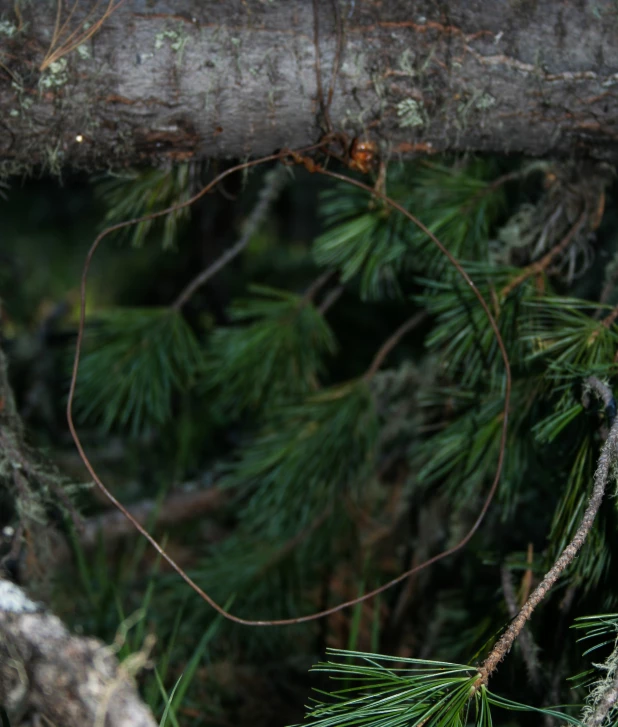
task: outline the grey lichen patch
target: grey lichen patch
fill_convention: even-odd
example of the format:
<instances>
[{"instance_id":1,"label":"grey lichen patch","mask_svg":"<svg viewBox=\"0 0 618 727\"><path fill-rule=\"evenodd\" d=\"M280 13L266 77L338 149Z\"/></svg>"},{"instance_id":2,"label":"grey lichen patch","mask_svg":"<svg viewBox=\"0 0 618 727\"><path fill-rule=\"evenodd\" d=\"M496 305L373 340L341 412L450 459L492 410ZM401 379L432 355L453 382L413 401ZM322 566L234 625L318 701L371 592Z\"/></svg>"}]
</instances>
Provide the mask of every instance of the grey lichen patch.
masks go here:
<instances>
[{"instance_id":1,"label":"grey lichen patch","mask_svg":"<svg viewBox=\"0 0 618 727\"><path fill-rule=\"evenodd\" d=\"M399 120L399 126L402 128L411 128L424 126L426 122L426 116L424 106L421 102L411 98L406 98L399 102L396 107Z\"/></svg>"},{"instance_id":2,"label":"grey lichen patch","mask_svg":"<svg viewBox=\"0 0 618 727\"><path fill-rule=\"evenodd\" d=\"M28 598L21 588L9 581L0 578L0 610L5 612L20 613L35 613L42 610L41 604L36 603Z\"/></svg>"},{"instance_id":3,"label":"grey lichen patch","mask_svg":"<svg viewBox=\"0 0 618 727\"><path fill-rule=\"evenodd\" d=\"M57 142L55 146L47 146L45 149L44 168L52 176L61 177L64 153L60 148L60 142Z\"/></svg>"},{"instance_id":4,"label":"grey lichen patch","mask_svg":"<svg viewBox=\"0 0 618 727\"><path fill-rule=\"evenodd\" d=\"M68 62L66 58L61 58L56 61L52 62L42 74L39 80L39 88L47 90L63 86L68 82Z\"/></svg>"}]
</instances>

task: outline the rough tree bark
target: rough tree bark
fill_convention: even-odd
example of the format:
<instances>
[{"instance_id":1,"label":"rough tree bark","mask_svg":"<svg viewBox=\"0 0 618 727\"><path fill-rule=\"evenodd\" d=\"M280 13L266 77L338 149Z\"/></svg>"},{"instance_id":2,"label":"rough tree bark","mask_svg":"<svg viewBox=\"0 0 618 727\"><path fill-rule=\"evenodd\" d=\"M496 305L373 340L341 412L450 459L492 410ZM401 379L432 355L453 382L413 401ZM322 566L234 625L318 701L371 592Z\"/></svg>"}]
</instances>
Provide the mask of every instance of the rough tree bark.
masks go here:
<instances>
[{"instance_id":1,"label":"rough tree bark","mask_svg":"<svg viewBox=\"0 0 618 727\"><path fill-rule=\"evenodd\" d=\"M11 552L0 561L0 707L8 713L11 725L22 724L22 718L46 718L48 722L65 727L83 727L103 725L107 727L155 727L156 723L150 710L140 699L132 677L146 659L146 654L135 654L120 665L113 649L93 638L72 635L56 616L47 611L44 606L31 600L19 586L5 579L7 561L14 556ZM39 540L36 522L37 507L34 489L39 488L39 509L43 500L42 490L49 488L59 493L60 478L52 465L27 445L23 427L8 378L6 357L0 347L0 488L17 492L23 520L34 539ZM41 538L38 550L52 542L51 538ZM56 554L48 551L45 555L51 564ZM41 570L46 567L41 553ZM30 554L38 561L38 552Z\"/></svg>"},{"instance_id":2,"label":"rough tree bark","mask_svg":"<svg viewBox=\"0 0 618 727\"><path fill-rule=\"evenodd\" d=\"M119 665L113 650L95 639L71 635L59 619L28 598L19 587L0 578L0 702L10 716L11 724L16 725L25 715L42 714L54 724L66 727L88 727L92 725L115 727L157 727L150 710L140 700L128 669Z\"/></svg>"},{"instance_id":3,"label":"rough tree bark","mask_svg":"<svg viewBox=\"0 0 618 727\"><path fill-rule=\"evenodd\" d=\"M38 70L50 45L57 5L55 1L0 0L0 160L5 174L41 165L100 167L144 161L182 160L200 157L243 157L313 143L321 137L316 91L313 6L311 0L125 0L92 38L42 71ZM330 115L335 129L380 141L390 155L457 150L519 152L532 155L575 154L614 161L618 156L618 11L612 0L548 0L540 4L531 0L383 0L318 0L320 58L324 85L328 88L340 32L343 47ZM77 29L95 4L94 0L78 0L67 29Z\"/></svg>"}]
</instances>

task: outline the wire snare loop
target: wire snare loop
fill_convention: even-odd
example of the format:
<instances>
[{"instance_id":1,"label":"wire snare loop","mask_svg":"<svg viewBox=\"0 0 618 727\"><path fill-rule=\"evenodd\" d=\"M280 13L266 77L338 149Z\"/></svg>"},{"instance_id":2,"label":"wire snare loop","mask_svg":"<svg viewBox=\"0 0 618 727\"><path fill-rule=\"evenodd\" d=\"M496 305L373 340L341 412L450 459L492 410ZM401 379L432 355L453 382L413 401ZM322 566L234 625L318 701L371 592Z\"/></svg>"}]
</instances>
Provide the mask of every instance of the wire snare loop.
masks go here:
<instances>
[{"instance_id":1,"label":"wire snare loop","mask_svg":"<svg viewBox=\"0 0 618 727\"><path fill-rule=\"evenodd\" d=\"M110 226L98 235L86 256L81 279L80 296L80 314L75 353L67 405L67 419L70 432L80 456L94 482L111 503L130 521L135 528L192 589L217 612L230 621L247 626L278 626L302 623L322 618L367 600L399 583L415 573L447 557L464 547L476 532L485 516L499 484L505 452L511 389L511 373L508 355L496 321L486 301L461 265L430 230L411 213L384 193L357 180L325 169L304 155L304 153L325 146L321 143L298 151L288 150L234 166L220 174L189 200L171 206L163 210ZM378 198L406 217L429 237L446 257L469 286L483 308L497 341L505 367L505 391L499 454L495 476L480 513L470 530L457 544L410 569L373 591L325 610L301 617L275 620L251 620L238 617L228 612L203 591L107 488L98 475L84 450L73 420L73 405L84 335L87 278L93 256L103 239L112 232L136 224L157 218L192 204L211 190L226 177L236 172L272 161L286 162L291 159L295 163L304 164L310 170L355 186Z\"/></svg>"},{"instance_id":2,"label":"wire snare loop","mask_svg":"<svg viewBox=\"0 0 618 727\"><path fill-rule=\"evenodd\" d=\"M385 167L382 163L377 185L373 188L357 180L326 169L305 154L317 150L338 159L353 170L368 173L377 161L377 148L374 142L356 139L350 142L345 134L333 132L329 112L343 47L342 25L337 0L333 2L337 34L337 47L326 104L323 96L319 55L319 13L317 0L313 0L317 92L325 133L319 143L296 151L284 149L277 153L231 167L220 174L190 199L157 212L110 226L98 235L86 256L81 279L80 298L80 318L67 407L67 421L75 445L89 473L100 490L191 588L218 613L230 621L246 626L280 626L309 622L332 614L365 601L406 579L411 575L447 557L464 547L478 529L486 514L499 484L505 453L512 380L508 355L496 321L487 303L459 262L428 228L406 209L386 195L381 184ZM496 337L505 368L505 392L499 453L495 476L479 515L469 531L457 544L410 569L373 591L325 610L301 617L266 621L243 619L228 612L203 591L104 485L84 451L73 421L73 405L85 325L85 309L87 278L93 256L103 239L112 232L142 222L154 219L189 206L213 189L222 180L233 173L273 161L303 165L309 172L318 173L354 186L381 200L407 218L432 240L470 287L481 305ZM338 155L332 148L333 142L340 145L343 154Z\"/></svg>"}]
</instances>

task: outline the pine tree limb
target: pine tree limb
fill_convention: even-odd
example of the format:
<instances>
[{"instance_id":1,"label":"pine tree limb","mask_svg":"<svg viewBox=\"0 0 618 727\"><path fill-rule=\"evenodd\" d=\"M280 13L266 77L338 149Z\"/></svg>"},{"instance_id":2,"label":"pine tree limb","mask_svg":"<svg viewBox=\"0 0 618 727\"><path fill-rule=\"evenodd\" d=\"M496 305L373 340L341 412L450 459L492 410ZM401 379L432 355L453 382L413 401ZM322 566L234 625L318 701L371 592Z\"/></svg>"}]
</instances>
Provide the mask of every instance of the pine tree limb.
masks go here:
<instances>
[{"instance_id":1,"label":"pine tree limb","mask_svg":"<svg viewBox=\"0 0 618 727\"><path fill-rule=\"evenodd\" d=\"M305 305L312 301L313 299L321 289L330 279L334 275L335 271L329 270L317 277L309 286L303 296L301 305Z\"/></svg>"},{"instance_id":2,"label":"pine tree limb","mask_svg":"<svg viewBox=\"0 0 618 727\"><path fill-rule=\"evenodd\" d=\"M287 150L231 167L219 175L191 198L160 211L122 222L108 227L96 237L86 256L82 272L80 290L80 312L74 360L67 403L67 421L71 435L81 459L98 487L111 503L129 519L136 529L184 581L187 585L224 618L239 624L254 626L277 626L303 623L321 618L367 600L408 578L412 574L445 558L465 547L482 523L496 492L501 476L505 452L512 384L512 377L509 357L497 323L486 301L462 265L432 231L405 208L384 193L351 177L327 170L312 163L311 170L354 186L382 200L409 220L428 236L470 287L486 315L491 329L495 336L505 367L504 404L498 461L494 478L479 515L467 534L455 545L374 590L327 610L298 618L266 621L243 619L231 614L196 584L142 525L133 518L126 508L109 490L98 475L86 454L76 429L73 416L73 406L84 334L86 313L86 291L88 274L93 257L103 239L113 232L144 221L154 219L191 205L231 174L266 162L291 158L298 163L305 163L302 155L323 145L319 143L295 152Z\"/></svg>"},{"instance_id":3,"label":"pine tree limb","mask_svg":"<svg viewBox=\"0 0 618 727\"><path fill-rule=\"evenodd\" d=\"M159 526L166 525L173 525L203 516L219 509L227 499L227 493L215 488L193 491L182 491L171 494L160 504L150 498L134 504L128 508L138 522L145 524L154 516L154 524ZM114 509L84 521L83 532L78 535L81 547L95 547L101 536L106 545L128 536L136 534L133 525L120 513Z\"/></svg>"},{"instance_id":4,"label":"pine tree limb","mask_svg":"<svg viewBox=\"0 0 618 727\"><path fill-rule=\"evenodd\" d=\"M243 250L248 244L262 223L270 206L278 197L288 178L288 173L284 165L280 165L273 170L267 173L264 186L260 192L258 202L253 209L245 223L243 231L238 241L207 268L201 272L185 287L171 307L175 310L180 310L198 289L204 285Z\"/></svg>"},{"instance_id":5,"label":"pine tree limb","mask_svg":"<svg viewBox=\"0 0 618 727\"><path fill-rule=\"evenodd\" d=\"M599 297L599 305L602 306L608 302L618 279L618 266L613 265L613 263L606 268L606 281L605 281ZM602 313L602 308L599 307L595 314L595 318L600 318Z\"/></svg>"},{"instance_id":6,"label":"pine tree limb","mask_svg":"<svg viewBox=\"0 0 618 727\"><path fill-rule=\"evenodd\" d=\"M618 305L612 309L612 311L603 319L602 323L607 329L615 322L618 317Z\"/></svg>"},{"instance_id":7,"label":"pine tree limb","mask_svg":"<svg viewBox=\"0 0 618 727\"><path fill-rule=\"evenodd\" d=\"M462 210L462 214L464 214L470 210L481 199L488 195L493 193L506 183L522 178L522 170L518 170L503 175L494 180L472 197Z\"/></svg>"},{"instance_id":8,"label":"pine tree limb","mask_svg":"<svg viewBox=\"0 0 618 727\"><path fill-rule=\"evenodd\" d=\"M496 644L479 669L479 677L475 685L475 690L487 685L490 676L509 651L535 609L544 598L567 567L571 564L584 543L593 525L604 496L607 484L618 457L618 422L614 422L602 448L594 478L594 486L585 512L575 535L524 605L516 617Z\"/></svg>"}]
</instances>

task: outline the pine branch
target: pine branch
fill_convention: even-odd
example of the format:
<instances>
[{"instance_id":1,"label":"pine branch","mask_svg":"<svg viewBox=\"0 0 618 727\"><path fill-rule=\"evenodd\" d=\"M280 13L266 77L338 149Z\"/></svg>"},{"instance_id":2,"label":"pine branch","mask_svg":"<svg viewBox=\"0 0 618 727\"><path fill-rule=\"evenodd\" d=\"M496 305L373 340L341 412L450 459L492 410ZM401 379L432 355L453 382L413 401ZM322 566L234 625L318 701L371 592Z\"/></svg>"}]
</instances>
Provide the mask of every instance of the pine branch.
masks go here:
<instances>
[{"instance_id":1,"label":"pine branch","mask_svg":"<svg viewBox=\"0 0 618 727\"><path fill-rule=\"evenodd\" d=\"M259 199L245 223L242 234L238 241L207 268L200 273L185 287L171 307L175 310L180 310L197 290L204 285L243 250L248 244L256 233L263 221L269 208L279 195L288 179L288 172L284 165L280 165L265 176L265 183L259 194Z\"/></svg>"},{"instance_id":2,"label":"pine branch","mask_svg":"<svg viewBox=\"0 0 618 727\"><path fill-rule=\"evenodd\" d=\"M171 420L173 391L185 390L201 360L201 352L193 332L179 311L167 308L124 309L108 310L101 315L101 323L88 331L89 348L84 356L76 403L83 418L94 417L101 422L102 428L109 431L113 426L129 427L135 436L149 426L162 426Z\"/></svg>"},{"instance_id":3,"label":"pine branch","mask_svg":"<svg viewBox=\"0 0 618 727\"><path fill-rule=\"evenodd\" d=\"M608 328L615 322L618 317L618 304L612 310L602 321L603 326Z\"/></svg>"},{"instance_id":4,"label":"pine branch","mask_svg":"<svg viewBox=\"0 0 618 727\"><path fill-rule=\"evenodd\" d=\"M614 422L601 452L594 478L594 485L586 510L575 535L524 605L514 620L494 647L479 669L479 678L475 685L477 689L486 684L490 676L509 651L535 609L544 598L563 572L573 561L589 534L603 499L606 487L618 456L618 423Z\"/></svg>"},{"instance_id":5,"label":"pine branch","mask_svg":"<svg viewBox=\"0 0 618 727\"><path fill-rule=\"evenodd\" d=\"M595 318L599 318L601 316L602 306L609 302L609 300L614 290L615 286L618 281L618 267L615 256L611 263L608 264L605 269L605 280L599 298L599 306L600 306L595 314Z\"/></svg>"},{"instance_id":6,"label":"pine branch","mask_svg":"<svg viewBox=\"0 0 618 727\"><path fill-rule=\"evenodd\" d=\"M222 173L190 199L165 210L111 226L98 235L87 253L82 273L80 291L80 315L73 367L67 404L67 420L73 441L88 471L101 491L134 525L136 529L199 596L224 617L236 623L259 626L299 623L321 617L368 599L411 575L409 571L377 589L327 611L305 617L275 621L252 621L235 617L224 609L196 584L159 544L108 489L97 474L86 454L75 427L73 407L86 314L86 291L88 274L93 256L104 238L113 232L137 223L153 219L190 205L232 173L277 159L282 160L286 156L286 151L244 163L231 168ZM488 305L461 264L429 228L424 225L404 207L382 192L350 177L316 166L315 170L326 176L345 182L366 192L383 201L410 221L428 237L469 285L486 315L503 358L505 370L504 395L504 412L498 462L494 479L479 516L465 537L452 547L416 567L415 572L465 547L482 522L498 487L504 458L512 380L509 358L497 323ZM310 148L288 153L295 161Z\"/></svg>"},{"instance_id":7,"label":"pine branch","mask_svg":"<svg viewBox=\"0 0 618 727\"><path fill-rule=\"evenodd\" d=\"M128 509L136 520L145 525L154 517L153 526L174 525L192 519L202 517L206 514L221 509L227 499L226 494L219 489L210 488L194 491L190 490L173 492L161 504L150 498L130 505ZM79 535L80 545L85 548L95 547L101 536L106 547L119 539L135 534L135 529L131 522L121 513L113 509L99 515L85 520L83 530Z\"/></svg>"},{"instance_id":8,"label":"pine branch","mask_svg":"<svg viewBox=\"0 0 618 727\"><path fill-rule=\"evenodd\" d=\"M334 275L334 271L329 270L317 277L307 288L302 298L301 305L306 305L313 301L313 300L317 294Z\"/></svg>"},{"instance_id":9,"label":"pine branch","mask_svg":"<svg viewBox=\"0 0 618 727\"><path fill-rule=\"evenodd\" d=\"M244 411L257 415L262 415L283 402L297 401L317 388L319 376L323 373L325 355L334 353L336 346L334 336L323 316L309 300L332 275L329 271L312 283L304 296L260 286L251 286L252 298L235 302L230 309L232 321L240 325L218 328L211 335L204 359L197 372L200 377L199 389L214 398L213 405L227 416L234 416Z\"/></svg>"},{"instance_id":10,"label":"pine branch","mask_svg":"<svg viewBox=\"0 0 618 727\"><path fill-rule=\"evenodd\" d=\"M521 712L526 711L556 717L570 724L581 727L579 720L549 708L536 708L506 699L489 691L485 686L475 689L475 675L472 667L459 664L341 650L327 649L327 654L338 656L342 661L318 664L312 671L327 673L333 681L343 682L345 686L328 694L322 691L307 715L313 727L460 727L467 724L476 727L491 727L494 722L493 707Z\"/></svg>"}]
</instances>

